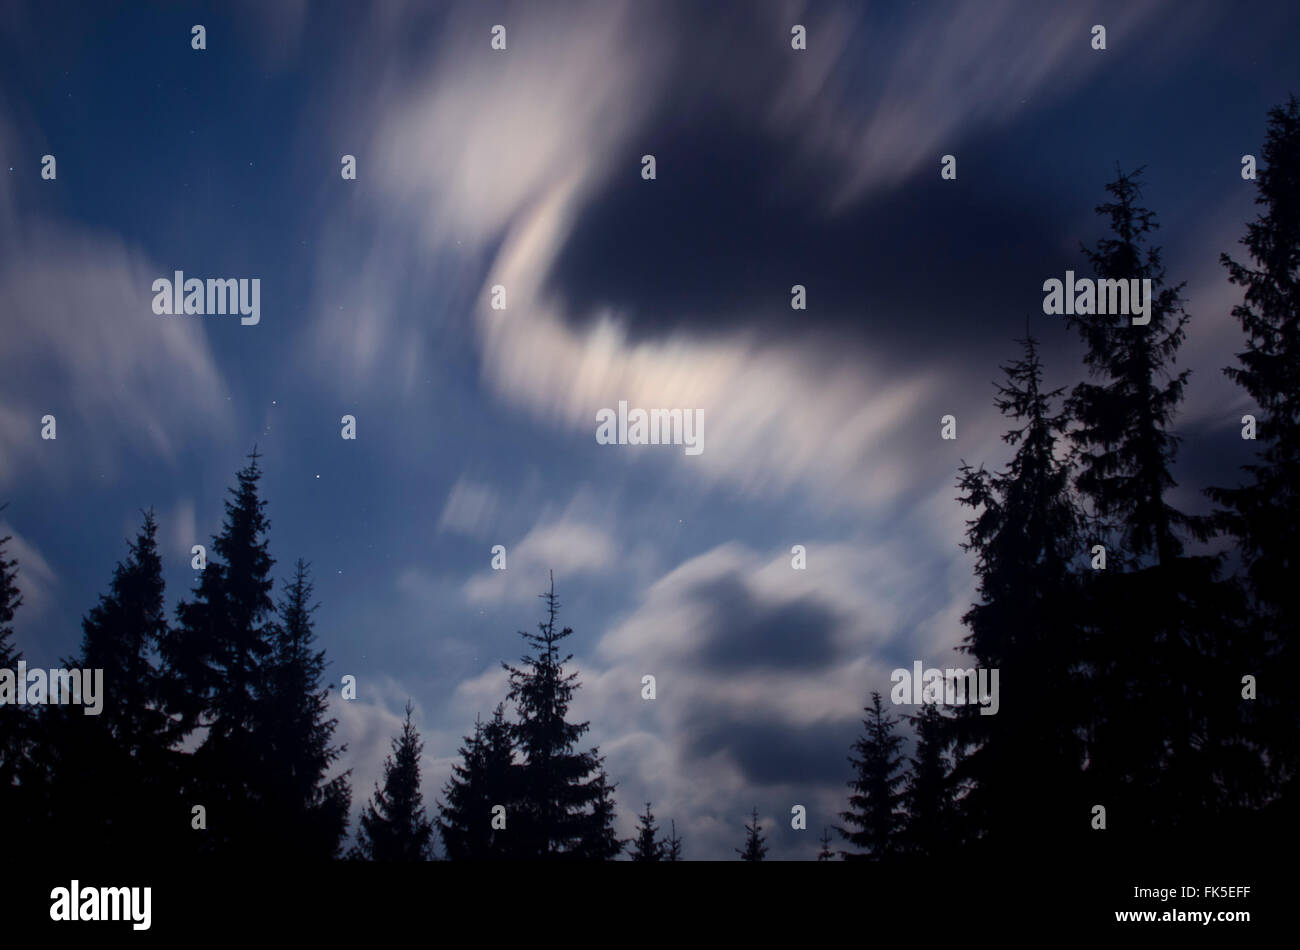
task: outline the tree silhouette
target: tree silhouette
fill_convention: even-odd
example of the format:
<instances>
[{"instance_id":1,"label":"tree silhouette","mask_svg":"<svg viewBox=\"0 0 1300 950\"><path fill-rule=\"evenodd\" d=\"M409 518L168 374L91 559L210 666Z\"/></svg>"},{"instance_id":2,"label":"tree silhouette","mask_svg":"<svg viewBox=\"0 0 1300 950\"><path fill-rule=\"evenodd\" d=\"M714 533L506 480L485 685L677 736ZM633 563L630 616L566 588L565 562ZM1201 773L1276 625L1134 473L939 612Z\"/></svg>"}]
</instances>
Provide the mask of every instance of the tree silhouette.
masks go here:
<instances>
[{"instance_id":1,"label":"tree silhouette","mask_svg":"<svg viewBox=\"0 0 1300 950\"><path fill-rule=\"evenodd\" d=\"M28 796L18 782L18 776L24 769L25 720L29 717L25 709L14 704L15 697L5 695L5 705L0 706L0 819L19 836L25 837L23 823L15 819L31 808ZM0 668L16 678L16 665L22 657L13 642L13 619L22 599L18 584L17 561L6 557L6 546L13 538L9 535L0 536ZM20 842L14 840L15 853L21 853ZM6 509L7 505L0 505L0 512ZM0 687L1 696L5 687Z\"/></svg>"},{"instance_id":2,"label":"tree silhouette","mask_svg":"<svg viewBox=\"0 0 1300 950\"><path fill-rule=\"evenodd\" d=\"M405 718L400 735L392 739L392 753L385 759L382 783L376 783L374 794L362 813L354 856L377 862L417 862L430 860L433 828L425 813L420 785L420 762L423 746L412 720L413 706L408 700L405 709Z\"/></svg>"},{"instance_id":3,"label":"tree silhouette","mask_svg":"<svg viewBox=\"0 0 1300 950\"><path fill-rule=\"evenodd\" d=\"M950 720L924 718L914 724L937 732L923 740L929 768L937 767L938 749L951 743L958 753L952 783L964 788L962 832L968 842L987 837L1001 849L1019 844L1030 849L1070 832L1075 790L1083 759L1081 732L1085 700L1077 573L1072 564L1084 551L1083 518L1070 492L1071 468L1057 453L1069 425L1069 416L1055 408L1063 389L1045 391L1036 341L1030 335L1021 341L1022 356L1003 366L1004 381L997 385L996 408L1013 423L1002 440L1016 449L1007 467L994 473L962 463L959 472L960 503L974 510L961 549L974 553L979 599L961 618L969 631L959 649L976 660L977 669L999 670L999 712L985 716L969 697ZM940 780L915 776L910 795L912 808L939 808ZM927 829L913 821L911 847L925 847L918 835L936 844L942 838L934 827ZM1023 769L1029 760L1042 770L1043 782L1025 783ZM1051 703L1040 703L1033 693L1054 696Z\"/></svg>"},{"instance_id":4,"label":"tree silhouette","mask_svg":"<svg viewBox=\"0 0 1300 950\"><path fill-rule=\"evenodd\" d=\"M820 840L822 846L817 856L818 862L834 860L835 856L835 852L831 849L830 844L832 839L829 832L829 828L824 828L823 835Z\"/></svg>"},{"instance_id":5,"label":"tree silhouette","mask_svg":"<svg viewBox=\"0 0 1300 950\"><path fill-rule=\"evenodd\" d=\"M203 847L232 855L257 853L265 826L263 780L272 766L273 753L262 725L262 697L276 636L271 559L266 534L270 526L257 490L261 474L255 449L225 504L225 518L221 533L213 538L212 551L192 599L177 606L178 626L163 644L170 704L186 732L202 727L204 735L190 760L193 773L188 799L205 807L210 821L201 840Z\"/></svg>"},{"instance_id":6,"label":"tree silhouette","mask_svg":"<svg viewBox=\"0 0 1300 950\"><path fill-rule=\"evenodd\" d=\"M850 810L841 813L841 818L857 830L837 828L842 837L858 848L859 852L841 852L846 859L880 859L897 849L897 836L902 824L901 795L897 790L903 779L900 769L902 764L901 748L904 740L894 733L895 722L884 710L879 692L872 692L872 705L866 708L869 717L864 721L865 734L856 741L853 748L857 755L849 758L856 772L855 777L848 783L853 792L849 800Z\"/></svg>"},{"instance_id":7,"label":"tree silhouette","mask_svg":"<svg viewBox=\"0 0 1300 950\"><path fill-rule=\"evenodd\" d=\"M1087 588L1088 647L1085 651L1092 684L1085 787L1092 801L1109 800L1130 824L1122 840L1134 848L1187 843L1178 824L1211 825L1227 806L1241 725L1236 695L1221 670L1242 668L1247 644L1240 630L1244 604L1238 585L1220 579L1220 556L1185 554L1185 539L1205 540L1211 530L1208 519L1181 511L1168 501L1178 440L1171 427L1189 373L1172 371L1188 322L1178 286L1167 286L1159 250L1149 245L1149 234L1157 228L1153 212L1139 206L1140 172L1120 174L1106 187L1113 200L1096 208L1113 232L1086 253L1099 279L1151 279L1150 324L1143 326L1120 325L1094 318L1071 318L1087 348L1085 362L1094 381L1076 385L1069 404L1078 425L1071 433L1080 460L1076 486L1089 503L1107 540L1107 570L1093 572Z\"/></svg>"},{"instance_id":8,"label":"tree silhouette","mask_svg":"<svg viewBox=\"0 0 1300 950\"><path fill-rule=\"evenodd\" d=\"M1244 300L1231 311L1246 335L1246 347L1223 372L1250 395L1258 409L1255 462L1244 467L1249 483L1233 488L1210 488L1209 495L1223 507L1217 518L1219 527L1238 538L1240 555L1252 597L1252 639L1256 655L1242 673L1259 668L1258 683L1285 683L1294 667L1295 645L1300 638L1300 595L1296 594L1297 552L1300 548L1300 279L1300 102L1292 95L1286 105L1269 111L1255 203L1265 208L1242 240L1252 264L1239 263L1224 253L1220 256L1232 283L1244 288ZM1298 760L1294 737L1300 729L1300 706L1294 689L1261 688L1258 698L1264 735L1243 729L1243 739L1256 738L1242 756L1250 767L1238 763L1237 775L1254 775L1258 743L1266 747L1275 780L1292 815L1296 809ZM1243 781L1238 796L1255 803L1269 797L1256 783Z\"/></svg>"},{"instance_id":9,"label":"tree silhouette","mask_svg":"<svg viewBox=\"0 0 1300 950\"><path fill-rule=\"evenodd\" d=\"M22 603L21 593L17 585L17 561L5 558L5 547L12 539L11 535L0 536L0 668L12 669L21 656L13 645L13 628L12 623L17 609ZM8 507L7 503L0 506L0 513Z\"/></svg>"},{"instance_id":10,"label":"tree silhouette","mask_svg":"<svg viewBox=\"0 0 1300 950\"><path fill-rule=\"evenodd\" d=\"M84 616L81 658L64 660L65 667L103 671L102 706L98 715L85 715L83 706L53 704L42 709L39 718L40 765L27 778L43 799L43 835L52 847L89 848L108 854L120 849L162 857L173 838L154 831L160 814L179 824L186 818L176 802L179 781L178 754L171 750L176 729L163 708L163 677L153 658L168 633L161 562L156 541L157 523L151 511L146 511L136 540L130 543L126 559L116 565L108 593ZM79 816L75 827L69 826L67 815Z\"/></svg>"},{"instance_id":11,"label":"tree silhouette","mask_svg":"<svg viewBox=\"0 0 1300 950\"><path fill-rule=\"evenodd\" d=\"M286 582L271 654L267 662L266 687L261 715L271 750L268 773L264 778L268 788L267 821L268 846L273 842L292 853L311 858L333 858L341 852L352 799L347 772L328 780L324 776L346 749L331 744L338 720L328 717L329 691L322 684L326 663L324 651L315 649L313 589L306 562L297 560L294 578Z\"/></svg>"},{"instance_id":12,"label":"tree silhouette","mask_svg":"<svg viewBox=\"0 0 1300 950\"><path fill-rule=\"evenodd\" d=\"M756 862L764 860L768 849L765 843L765 837L760 834L761 828L758 822L758 814L755 807L752 814L752 823L745 825L747 836L744 850L735 849L742 861Z\"/></svg>"},{"instance_id":13,"label":"tree silhouette","mask_svg":"<svg viewBox=\"0 0 1300 950\"><path fill-rule=\"evenodd\" d=\"M504 706L499 704L487 724L476 720L474 733L466 738L460 749L462 763L455 765L443 791L444 802L439 804L438 827L448 860L492 860L519 856L511 832L510 817L519 801L520 768L514 761L514 740L511 724L505 719ZM493 808L499 805L506 809L506 828L493 828Z\"/></svg>"},{"instance_id":14,"label":"tree silhouette","mask_svg":"<svg viewBox=\"0 0 1300 950\"><path fill-rule=\"evenodd\" d=\"M682 840L676 833L675 828L675 820L670 822L670 832L669 836L661 841L661 847L664 861L674 862L682 860L681 856Z\"/></svg>"},{"instance_id":15,"label":"tree silhouette","mask_svg":"<svg viewBox=\"0 0 1300 950\"><path fill-rule=\"evenodd\" d=\"M907 818L900 837L906 850L928 856L940 855L951 846L955 820L954 790L946 750L950 741L949 724L936 704L926 704L918 714L908 717L916 732L916 744L907 775L902 801Z\"/></svg>"},{"instance_id":16,"label":"tree silhouette","mask_svg":"<svg viewBox=\"0 0 1300 950\"><path fill-rule=\"evenodd\" d=\"M518 716L514 732L522 756L518 854L541 858L603 854L617 842L612 836L613 803L612 788L605 778L597 750L575 751L576 742L589 730L589 723L570 723L566 719L571 698L578 685L577 673L567 673L564 668L573 655L560 655L558 643L572 634L571 628L556 629L556 617L559 606L552 581L550 591L542 596L547 606L547 619L539 624L539 634L519 633L535 652L522 658L522 668L502 663L509 675L510 699L515 703Z\"/></svg>"},{"instance_id":17,"label":"tree silhouette","mask_svg":"<svg viewBox=\"0 0 1300 950\"><path fill-rule=\"evenodd\" d=\"M592 861L612 861L623 852L629 841L617 838L614 826L616 803L613 794L616 785L610 783L598 757L597 772L590 785L594 793L591 813L584 823L583 832L574 854L576 858Z\"/></svg>"},{"instance_id":18,"label":"tree silhouette","mask_svg":"<svg viewBox=\"0 0 1300 950\"><path fill-rule=\"evenodd\" d=\"M633 861L644 862L654 862L663 860L663 845L656 837L658 832L651 809L651 804L647 800L645 814L638 816L638 832L630 852Z\"/></svg>"}]
</instances>

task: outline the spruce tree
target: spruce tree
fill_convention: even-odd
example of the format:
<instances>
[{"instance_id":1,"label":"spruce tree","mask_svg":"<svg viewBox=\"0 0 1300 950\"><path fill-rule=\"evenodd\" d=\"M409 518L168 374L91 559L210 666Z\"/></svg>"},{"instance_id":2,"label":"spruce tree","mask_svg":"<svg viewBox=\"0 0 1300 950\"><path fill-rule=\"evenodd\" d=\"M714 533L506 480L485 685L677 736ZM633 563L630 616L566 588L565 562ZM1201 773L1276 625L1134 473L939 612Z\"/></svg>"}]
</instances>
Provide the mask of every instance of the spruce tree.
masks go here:
<instances>
[{"instance_id":1,"label":"spruce tree","mask_svg":"<svg viewBox=\"0 0 1300 950\"><path fill-rule=\"evenodd\" d=\"M1093 704L1086 734L1088 766L1084 786L1092 801L1109 801L1126 826L1116 839L1136 848L1191 844L1178 825L1213 826L1231 802L1225 792L1233 786L1232 769L1241 765L1235 742L1241 730L1235 691L1229 691L1226 670L1239 670L1247 660L1241 626L1245 606L1238 586L1220 578L1221 557L1185 554L1187 541L1207 538L1209 519L1181 511L1169 502L1178 438L1171 427L1189 374L1173 370L1188 320L1177 285L1167 284L1159 249L1151 246L1149 236L1157 227L1153 212L1140 206L1140 172L1121 174L1107 188L1113 200L1096 208L1113 232L1086 252L1098 279L1151 280L1149 324L1094 317L1071 318L1087 348L1085 362L1094 381L1076 385L1069 404L1078 426L1071 432L1080 462L1076 484L1096 516L1107 554L1107 570L1094 572L1087 587L1088 657Z\"/></svg>"},{"instance_id":2,"label":"spruce tree","mask_svg":"<svg viewBox=\"0 0 1300 950\"><path fill-rule=\"evenodd\" d=\"M21 657L13 643L13 620L17 609L22 603L21 593L17 585L17 561L5 558L5 547L12 539L11 535L0 536L0 668L13 670L17 662ZM0 504L0 513L9 506Z\"/></svg>"},{"instance_id":3,"label":"spruce tree","mask_svg":"<svg viewBox=\"0 0 1300 950\"><path fill-rule=\"evenodd\" d=\"M514 762L514 741L511 725L506 719L503 705L498 705L491 719L486 723L476 720L474 734L466 738L460 752L463 762L455 765L443 791L444 801L439 804L438 828L448 860L498 860L520 856L511 824L512 814L517 818L518 791L520 766ZM506 809L506 828L493 828L493 808L499 805Z\"/></svg>"},{"instance_id":4,"label":"spruce tree","mask_svg":"<svg viewBox=\"0 0 1300 950\"><path fill-rule=\"evenodd\" d=\"M18 781L22 768L26 710L13 702L14 697L7 697L7 702L0 706L0 818L7 827L22 826L15 820L26 807ZM17 561L6 557L6 545L12 538L8 535L0 536L0 669L10 671L16 678L16 664L22 657L13 642L13 619L22 599L17 581L18 577ZM0 505L0 513L4 510L7 505Z\"/></svg>"},{"instance_id":5,"label":"spruce tree","mask_svg":"<svg viewBox=\"0 0 1300 950\"><path fill-rule=\"evenodd\" d=\"M572 655L560 655L558 643L573 633L571 628L556 629L556 618L559 606L552 581L550 592L541 595L547 606L547 619L539 624L539 634L519 633L535 652L522 657L522 668L503 664L509 675L510 697L517 709L515 734L522 759L517 848L522 857L549 858L580 853L596 854L613 844L611 787L604 776L597 750L581 752L574 749L590 723L570 723L566 719L571 698L578 685L577 674L564 671Z\"/></svg>"},{"instance_id":6,"label":"spruce tree","mask_svg":"<svg viewBox=\"0 0 1300 950\"><path fill-rule=\"evenodd\" d=\"M955 816L953 783L946 751L950 740L949 722L940 711L937 704L926 704L919 714L907 717L915 730L916 744L907 773L902 801L907 817L900 837L904 850L929 857L940 855L951 847Z\"/></svg>"},{"instance_id":7,"label":"spruce tree","mask_svg":"<svg viewBox=\"0 0 1300 950\"><path fill-rule=\"evenodd\" d=\"M374 795L362 813L355 857L378 862L416 862L430 860L433 828L425 813L420 785L420 762L423 746L412 721L413 705L408 701L405 710L405 719L401 733L392 740L392 754L385 759L382 784L376 783Z\"/></svg>"},{"instance_id":8,"label":"spruce tree","mask_svg":"<svg viewBox=\"0 0 1300 950\"><path fill-rule=\"evenodd\" d=\"M329 691L322 683L326 664L325 651L315 649L313 589L306 562L298 559L293 580L285 582L271 654L267 662L261 724L270 746L269 773L264 777L269 801L265 810L267 847L276 846L303 859L327 859L339 856L346 831L351 802L348 772L326 780L326 774L346 749L331 744L338 720L328 717Z\"/></svg>"},{"instance_id":9,"label":"spruce tree","mask_svg":"<svg viewBox=\"0 0 1300 950\"><path fill-rule=\"evenodd\" d=\"M828 828L824 828L823 835L820 840L822 846L817 856L818 862L834 860L835 853L830 846L832 839Z\"/></svg>"},{"instance_id":10,"label":"spruce tree","mask_svg":"<svg viewBox=\"0 0 1300 950\"><path fill-rule=\"evenodd\" d=\"M995 407L1013 423L1002 440L1016 450L1006 467L994 473L962 463L958 480L960 503L975 510L961 548L974 553L979 599L962 617L969 631L959 650L976 660L976 669L999 670L999 712L985 716L971 696L949 719L933 719L938 710L926 711L916 725L937 731L923 743L929 770L937 765L940 746L952 745L957 758L949 789L963 788L961 834L968 843L985 838L998 848L1039 846L1044 840L1069 835L1083 755L1081 733L1084 721L1083 651L1076 562L1084 550L1084 520L1071 493L1071 469L1058 450L1065 440L1070 419L1057 405L1063 389L1045 391L1036 341L1030 335L1021 341L1022 356L1002 366L1004 381L996 386ZM936 830L913 827L911 847L928 847L938 842ZM938 795L937 779L930 773L913 794L912 807L922 806L915 795ZM1025 783L1024 767L1030 760L1044 777L1043 782ZM923 846L917 835L933 840Z\"/></svg>"},{"instance_id":11,"label":"spruce tree","mask_svg":"<svg viewBox=\"0 0 1300 950\"><path fill-rule=\"evenodd\" d=\"M758 822L758 814L755 807L752 813L752 823L745 825L747 835L744 849L734 849L742 861L755 862L764 860L768 849L765 843L765 837L760 833L762 829Z\"/></svg>"},{"instance_id":12,"label":"spruce tree","mask_svg":"<svg viewBox=\"0 0 1300 950\"><path fill-rule=\"evenodd\" d=\"M675 820L670 822L670 832L669 836L661 841L660 846L664 861L674 862L682 860L681 856L682 846L682 839L676 834L675 827Z\"/></svg>"},{"instance_id":13,"label":"spruce tree","mask_svg":"<svg viewBox=\"0 0 1300 950\"><path fill-rule=\"evenodd\" d=\"M656 837L658 830L655 824L650 802L646 802L646 809L643 815L638 816L638 833L630 852L632 861L643 862L655 862L663 860L663 845Z\"/></svg>"},{"instance_id":14,"label":"spruce tree","mask_svg":"<svg viewBox=\"0 0 1300 950\"><path fill-rule=\"evenodd\" d=\"M222 532L213 539L211 551L192 599L177 607L178 626L164 644L170 710L175 712L184 730L204 729L202 739L190 759L192 774L186 799L207 809L207 829L199 840L201 848L233 855L258 853L264 827L265 777L271 773L273 753L264 728L263 702L268 666L275 649L276 618L272 598L272 560L266 537L269 525L257 487L261 474L255 449L226 502Z\"/></svg>"},{"instance_id":15,"label":"spruce tree","mask_svg":"<svg viewBox=\"0 0 1300 950\"><path fill-rule=\"evenodd\" d=\"M901 748L904 740L894 733L895 721L884 710L879 692L872 692L872 706L866 708L869 717L864 721L865 734L856 741L853 748L857 755L848 757L855 770L855 777L848 783L853 792L849 799L850 809L841 813L841 818L854 829L837 828L842 837L860 851L842 853L846 859L881 859L898 849L898 834L902 824L901 797L898 787L903 780Z\"/></svg>"},{"instance_id":16,"label":"spruce tree","mask_svg":"<svg viewBox=\"0 0 1300 950\"><path fill-rule=\"evenodd\" d=\"M1249 394L1258 410L1255 462L1244 467L1248 483L1234 488L1211 488L1210 495L1221 505L1218 526L1235 536L1251 593L1254 618L1252 631L1253 663L1260 667L1258 699L1242 701L1242 705L1259 704L1262 734L1252 729L1244 734L1265 745L1275 779L1293 816L1300 797L1296 777L1300 770L1294 737L1300 730L1300 706L1294 689L1276 687L1289 678L1300 630L1300 596L1296 589L1300 544L1300 210L1300 101L1292 95L1285 106L1270 109L1257 179L1256 204L1264 209L1241 240L1251 260L1248 265L1221 254L1231 282L1244 289L1244 300L1231 311L1246 335L1245 348L1223 372ZM1268 795L1248 782L1241 797L1262 800ZM1242 755L1254 765L1253 748Z\"/></svg>"},{"instance_id":17,"label":"spruce tree","mask_svg":"<svg viewBox=\"0 0 1300 950\"><path fill-rule=\"evenodd\" d=\"M600 758L596 756L596 773L589 785L593 793L591 814L586 817L581 837L573 852L573 858L589 861L611 861L623 852L629 841L617 837L615 829L616 803L613 795L616 786L609 782Z\"/></svg>"},{"instance_id":18,"label":"spruce tree","mask_svg":"<svg viewBox=\"0 0 1300 950\"><path fill-rule=\"evenodd\" d=\"M101 713L88 717L80 706L49 706L42 711L39 731L42 747L40 777L49 842L112 854L116 848L160 856L169 852L174 835L158 830L159 821L182 823L186 810L177 805L179 754L173 751L174 725L164 710L162 675L154 659L168 632L161 561L156 542L157 522L149 510L125 560L116 564L108 593L84 616L81 657L64 661L65 666L102 672ZM75 828L67 824L67 815L79 816Z\"/></svg>"}]
</instances>

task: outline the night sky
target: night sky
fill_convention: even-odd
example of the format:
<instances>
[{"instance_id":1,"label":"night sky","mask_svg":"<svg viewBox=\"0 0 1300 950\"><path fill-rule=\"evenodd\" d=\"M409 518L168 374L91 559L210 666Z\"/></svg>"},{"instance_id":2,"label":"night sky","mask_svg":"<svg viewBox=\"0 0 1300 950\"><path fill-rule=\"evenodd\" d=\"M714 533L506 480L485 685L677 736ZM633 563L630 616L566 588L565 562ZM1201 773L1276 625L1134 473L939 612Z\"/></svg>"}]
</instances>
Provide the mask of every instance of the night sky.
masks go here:
<instances>
[{"instance_id":1,"label":"night sky","mask_svg":"<svg viewBox=\"0 0 1300 950\"><path fill-rule=\"evenodd\" d=\"M256 444L279 579L299 556L311 562L330 677L358 676L358 700L333 703L353 777L354 815L371 791L409 696L425 739L425 802L432 807L464 735L506 695L502 660L517 661L552 570L582 685L574 703L618 788L620 834L629 837L646 799L663 825L675 819L688 859L733 858L755 805L775 858L810 858L844 804L861 708L896 666L950 665L974 585L953 478L960 460L999 466L1008 456L991 386L1027 328L1042 341L1052 387L1083 379L1077 337L1042 309L1043 281L1089 270L1080 248L1106 234L1095 210L1116 170L1146 166L1143 203L1156 211L1169 279L1184 288L1191 321L1179 364L1194 370L1177 425L1183 442L1173 503L1204 510L1203 487L1234 482L1249 450L1238 433L1250 400L1220 373L1243 344L1219 253L1233 253L1256 211L1240 157L1260 152L1266 111L1300 90L1300 4L1081 2L858 3L688 2L311 4L278 0L243 4L0 3L0 503L25 602L14 623L29 664L50 665L79 649L80 626L151 505L158 514L171 605L191 589L190 548L220 530L224 494ZM178 270L193 278L261 278L261 323L243 327L237 316L155 315L151 283ZM597 445L594 414L618 405L702 409L705 449ZM808 806L808 831L790 830L791 805ZM939 418L957 416L958 439L940 440ZM791 310L791 285L807 286L807 310ZM957 180L940 178L941 155L957 156ZM507 27L507 50L490 49L492 25ZM508 570L490 570L495 544L507 546ZM807 26L807 50L791 49L792 25ZM657 676L657 699L641 700L642 675ZM340 438L342 415L357 417L357 440ZM507 310L489 307L494 284L507 287ZM44 414L57 416L57 440L40 438ZM791 570L794 544L807 547L807 570ZM641 155L655 155L657 179L642 180ZM356 156L357 180L341 178L342 155ZM205 25L207 49L191 49L192 25ZM1092 25L1106 26L1107 49L1091 48ZM57 179L41 179L44 154L56 156Z\"/></svg>"}]
</instances>

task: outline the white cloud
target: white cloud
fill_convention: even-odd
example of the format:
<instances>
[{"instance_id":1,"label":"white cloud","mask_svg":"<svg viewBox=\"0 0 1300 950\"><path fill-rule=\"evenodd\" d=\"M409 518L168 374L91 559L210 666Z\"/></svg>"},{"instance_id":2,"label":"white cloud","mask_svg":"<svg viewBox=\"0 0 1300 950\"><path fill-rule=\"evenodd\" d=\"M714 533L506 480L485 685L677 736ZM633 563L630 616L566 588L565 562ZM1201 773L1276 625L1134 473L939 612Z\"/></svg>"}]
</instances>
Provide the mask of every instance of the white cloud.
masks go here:
<instances>
[{"instance_id":1,"label":"white cloud","mask_svg":"<svg viewBox=\"0 0 1300 950\"><path fill-rule=\"evenodd\" d=\"M193 498L185 498L178 501L167 519L170 528L169 537L174 551L188 559L194 544L207 544L207 539L198 537L195 504Z\"/></svg>"},{"instance_id":2,"label":"white cloud","mask_svg":"<svg viewBox=\"0 0 1300 950\"><path fill-rule=\"evenodd\" d=\"M151 307L153 279L169 272L112 237L36 222L23 227L12 221L5 223L4 245L0 250L0 295L6 302L5 342L0 351L0 399L6 407L0 419L0 484L11 483L23 468L117 466L124 443L169 462L190 437L220 438L232 429L226 387L211 355L202 319L154 315ZM58 440L40 440L40 418L48 412L57 418Z\"/></svg>"},{"instance_id":3,"label":"white cloud","mask_svg":"<svg viewBox=\"0 0 1300 950\"><path fill-rule=\"evenodd\" d=\"M452 487L437 524L437 531L447 530L471 536L481 536L482 531L492 525L500 503L496 491L489 485L471 480L462 475Z\"/></svg>"},{"instance_id":4,"label":"white cloud","mask_svg":"<svg viewBox=\"0 0 1300 950\"><path fill-rule=\"evenodd\" d=\"M53 569L37 548L22 537L8 523L0 522L0 538L9 536L5 552L8 559L17 561L17 585L21 593L23 604L16 619L20 626L26 626L29 621L40 617L50 605L57 582L57 577Z\"/></svg>"},{"instance_id":5,"label":"white cloud","mask_svg":"<svg viewBox=\"0 0 1300 950\"><path fill-rule=\"evenodd\" d=\"M1039 12L1013 0L990 0L982 3L917 8L904 34L872 45L872 82L863 82L861 67L849 68L849 59L859 55L863 45L848 43L853 27L844 7L831 7L809 34L816 37L805 68L791 69L770 100L769 120L774 128L800 142L807 163L826 171L831 209L842 209L874 189L895 184L928 165L938 177L940 155L952 151L968 132L1003 125L1031 107L1038 108L1071 90L1116 53L1091 50L1090 31L1098 12L1079 5L1059 5ZM1111 42L1142 43L1148 29L1162 25L1168 0L1136 0L1105 19Z\"/></svg>"},{"instance_id":6,"label":"white cloud","mask_svg":"<svg viewBox=\"0 0 1300 950\"><path fill-rule=\"evenodd\" d=\"M589 574L597 574L608 570L618 557L619 545L603 526L562 519L537 524L517 543L506 546L507 568L503 570L488 569L470 578L463 587L467 601L473 604L497 604L507 601L529 602L535 597L551 571L558 580Z\"/></svg>"}]
</instances>

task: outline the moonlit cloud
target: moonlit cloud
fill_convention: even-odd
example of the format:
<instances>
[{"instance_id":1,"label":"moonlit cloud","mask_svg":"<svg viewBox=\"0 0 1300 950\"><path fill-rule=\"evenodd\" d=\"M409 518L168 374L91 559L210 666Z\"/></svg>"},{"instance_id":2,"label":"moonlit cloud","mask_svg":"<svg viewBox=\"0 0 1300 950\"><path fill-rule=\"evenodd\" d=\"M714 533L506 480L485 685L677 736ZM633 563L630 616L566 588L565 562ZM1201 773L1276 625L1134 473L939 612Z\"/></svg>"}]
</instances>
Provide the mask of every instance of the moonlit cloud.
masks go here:
<instances>
[{"instance_id":1,"label":"moonlit cloud","mask_svg":"<svg viewBox=\"0 0 1300 950\"><path fill-rule=\"evenodd\" d=\"M227 386L213 359L201 317L154 315L151 307L153 279L169 272L114 237L33 220L6 232L0 264L0 293L6 301L5 344L0 350L0 398L5 406L0 425L0 485L12 480L22 467L67 473L91 462L114 467L120 463L123 444L172 463L187 440L199 434L218 438L231 434ZM41 417L54 414L60 438L50 442L40 440Z\"/></svg>"}]
</instances>

